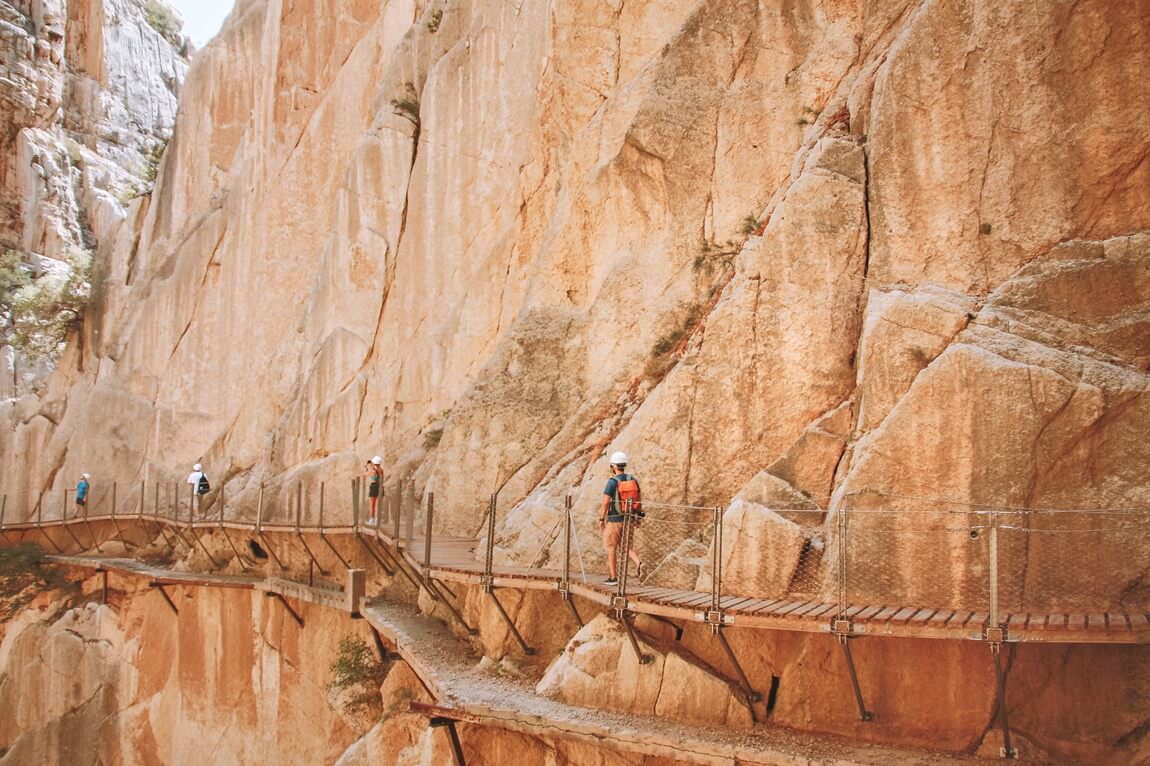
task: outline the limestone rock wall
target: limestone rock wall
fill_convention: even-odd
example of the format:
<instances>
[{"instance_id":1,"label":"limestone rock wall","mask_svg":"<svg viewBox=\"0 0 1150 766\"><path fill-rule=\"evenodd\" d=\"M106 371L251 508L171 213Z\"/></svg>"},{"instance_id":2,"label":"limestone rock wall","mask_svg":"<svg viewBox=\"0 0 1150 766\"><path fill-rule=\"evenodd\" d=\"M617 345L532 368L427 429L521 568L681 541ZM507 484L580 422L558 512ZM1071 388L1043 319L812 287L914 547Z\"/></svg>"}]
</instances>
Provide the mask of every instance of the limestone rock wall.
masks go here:
<instances>
[{"instance_id":1,"label":"limestone rock wall","mask_svg":"<svg viewBox=\"0 0 1150 766\"><path fill-rule=\"evenodd\" d=\"M912 0L787 3L744 0L354 2L246 0L191 68L155 192L107 242L98 305L42 398L3 404L0 479L14 515L28 514L39 490L62 491L85 469L131 505L139 482L183 478L192 462L203 462L237 515L252 515L262 484L272 513L301 485L313 496L326 481L333 514L348 513L347 483L371 454L383 454L389 482L413 477L418 495L435 492L436 531L473 535L496 491L500 561L556 562L563 496L573 495L584 568L601 566L593 522L610 450L626 449L651 502L708 507L744 498L730 529L760 525L786 560L807 565L813 589L834 587L828 565L844 553L857 577L851 596L957 604L985 593L982 549L934 533L968 530L983 507L1134 510L1147 503L1147 317L1150 215L1150 18L1137 3L1103 0L1056 3ZM1057 578L1062 594L1094 603L1143 593L1146 534L1091 542L1075 569L1042 538L1009 542L1012 604ZM747 578L727 588L752 594L788 580L784 567L764 571L748 545L723 563ZM678 581L707 583L705 537L677 547ZM854 510L885 513L883 520L840 540L840 519ZM960 508L956 525L918 524L916 512Z\"/></svg>"},{"instance_id":2,"label":"limestone rock wall","mask_svg":"<svg viewBox=\"0 0 1150 766\"><path fill-rule=\"evenodd\" d=\"M111 245L121 227L133 228L141 206L136 200L149 190L165 145L173 130L180 85L187 71L187 44L174 28L165 30L151 24L146 0L29 0L25 2L0 2L0 103L3 107L4 130L0 134L0 247L20 251L31 266L42 271L44 260L64 260L72 249L99 251L102 262L110 259ZM13 358L6 353L0 378L0 396L9 397L28 393L30 384L47 374L48 367ZM157 8L176 15L159 0L149 0Z\"/></svg>"}]
</instances>

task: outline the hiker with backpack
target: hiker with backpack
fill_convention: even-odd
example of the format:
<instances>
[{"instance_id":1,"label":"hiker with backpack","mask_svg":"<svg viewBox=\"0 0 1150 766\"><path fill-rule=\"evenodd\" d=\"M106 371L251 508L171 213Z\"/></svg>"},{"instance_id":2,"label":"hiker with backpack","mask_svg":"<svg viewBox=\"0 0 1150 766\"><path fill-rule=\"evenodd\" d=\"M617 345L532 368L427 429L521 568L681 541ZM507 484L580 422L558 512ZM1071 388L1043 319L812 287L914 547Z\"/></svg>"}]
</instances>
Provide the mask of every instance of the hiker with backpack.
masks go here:
<instances>
[{"instance_id":1,"label":"hiker with backpack","mask_svg":"<svg viewBox=\"0 0 1150 766\"><path fill-rule=\"evenodd\" d=\"M625 514L632 514L633 529L637 526L642 515L640 490L637 478L626 473L627 457L625 453L617 451L611 455L610 462L611 475L604 490L599 517L599 527L602 532L603 546L607 556L608 574L607 585L616 585L618 581L617 561L619 545L622 539ZM637 577L642 579L644 575L644 565L634 548L629 546L627 554L637 567Z\"/></svg>"},{"instance_id":2,"label":"hiker with backpack","mask_svg":"<svg viewBox=\"0 0 1150 766\"><path fill-rule=\"evenodd\" d=\"M210 483L200 464L196 463L193 467L193 472L187 477L187 484L191 485L192 497L190 503L190 513L194 513L200 510L202 503L202 496L207 494L210 490Z\"/></svg>"}]
</instances>

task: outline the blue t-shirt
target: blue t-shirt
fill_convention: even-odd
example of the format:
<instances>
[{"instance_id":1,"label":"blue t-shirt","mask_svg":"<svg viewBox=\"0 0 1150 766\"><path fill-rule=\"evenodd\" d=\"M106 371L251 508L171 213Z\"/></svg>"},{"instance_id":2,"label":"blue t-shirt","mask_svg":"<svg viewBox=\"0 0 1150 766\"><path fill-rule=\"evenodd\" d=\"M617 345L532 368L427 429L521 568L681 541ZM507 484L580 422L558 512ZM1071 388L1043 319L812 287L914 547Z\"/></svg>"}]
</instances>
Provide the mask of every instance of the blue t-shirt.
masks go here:
<instances>
[{"instance_id":1,"label":"blue t-shirt","mask_svg":"<svg viewBox=\"0 0 1150 766\"><path fill-rule=\"evenodd\" d=\"M625 473L621 473L609 478L603 494L611 498L607 518L607 522L622 522L624 518L619 506L617 495L618 482L622 480L634 479L635 477Z\"/></svg>"},{"instance_id":2,"label":"blue t-shirt","mask_svg":"<svg viewBox=\"0 0 1150 766\"><path fill-rule=\"evenodd\" d=\"M81 501L86 500L86 496L90 485L86 479L81 479L76 488L76 500Z\"/></svg>"}]
</instances>

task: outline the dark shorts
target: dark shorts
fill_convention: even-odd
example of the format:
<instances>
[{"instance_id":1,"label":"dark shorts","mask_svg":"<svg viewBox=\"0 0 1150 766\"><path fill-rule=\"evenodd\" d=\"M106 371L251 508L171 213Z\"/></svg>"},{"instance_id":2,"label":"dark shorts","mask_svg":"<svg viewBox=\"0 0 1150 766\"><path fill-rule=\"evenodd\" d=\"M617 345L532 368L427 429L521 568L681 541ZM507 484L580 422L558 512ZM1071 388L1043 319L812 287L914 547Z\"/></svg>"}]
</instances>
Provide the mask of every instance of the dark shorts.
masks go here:
<instances>
[{"instance_id":1,"label":"dark shorts","mask_svg":"<svg viewBox=\"0 0 1150 766\"><path fill-rule=\"evenodd\" d=\"M82 506L86 505L86 498L77 498L75 502L77 506Z\"/></svg>"},{"instance_id":2,"label":"dark shorts","mask_svg":"<svg viewBox=\"0 0 1150 766\"><path fill-rule=\"evenodd\" d=\"M369 488L369 498L377 498L379 495L380 486L376 485L370 485Z\"/></svg>"}]
</instances>

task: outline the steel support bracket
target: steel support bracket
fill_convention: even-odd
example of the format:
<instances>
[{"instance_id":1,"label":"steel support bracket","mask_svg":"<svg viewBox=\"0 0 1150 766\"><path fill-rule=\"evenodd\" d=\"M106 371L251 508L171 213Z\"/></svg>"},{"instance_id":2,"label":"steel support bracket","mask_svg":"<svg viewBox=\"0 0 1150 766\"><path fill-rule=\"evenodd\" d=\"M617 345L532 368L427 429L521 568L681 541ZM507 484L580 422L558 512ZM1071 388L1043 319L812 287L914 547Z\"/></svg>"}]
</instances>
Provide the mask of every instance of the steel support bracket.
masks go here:
<instances>
[{"instance_id":1,"label":"steel support bracket","mask_svg":"<svg viewBox=\"0 0 1150 766\"><path fill-rule=\"evenodd\" d=\"M998 644L1008 641L1006 626L999 626L989 626L984 629L983 639L993 644Z\"/></svg>"},{"instance_id":2,"label":"steel support bracket","mask_svg":"<svg viewBox=\"0 0 1150 766\"><path fill-rule=\"evenodd\" d=\"M699 621L715 627L734 624L735 620L735 616L726 614L723 610L707 610L709 611L695 613L695 619Z\"/></svg>"},{"instance_id":3,"label":"steel support bracket","mask_svg":"<svg viewBox=\"0 0 1150 766\"><path fill-rule=\"evenodd\" d=\"M848 637L854 634L854 627L852 622L848 619L836 618L831 621L831 632L837 636Z\"/></svg>"},{"instance_id":4,"label":"steel support bracket","mask_svg":"<svg viewBox=\"0 0 1150 766\"><path fill-rule=\"evenodd\" d=\"M487 574L480 576L479 581L483 588L485 594L493 594L494 590L494 576Z\"/></svg>"},{"instance_id":5,"label":"steel support bracket","mask_svg":"<svg viewBox=\"0 0 1150 766\"><path fill-rule=\"evenodd\" d=\"M168 605L177 616L179 614L179 610L165 589L162 583L153 581L149 583L149 587L157 589L161 594Z\"/></svg>"},{"instance_id":6,"label":"steel support bracket","mask_svg":"<svg viewBox=\"0 0 1150 766\"><path fill-rule=\"evenodd\" d=\"M304 623L302 618L291 606L282 594L271 591L266 591L265 595L276 599L280 602L299 626L303 627Z\"/></svg>"},{"instance_id":7,"label":"steel support bracket","mask_svg":"<svg viewBox=\"0 0 1150 766\"><path fill-rule=\"evenodd\" d=\"M628 610L629 603L626 596L617 595L613 595L611 601L611 608L621 613L622 612Z\"/></svg>"}]
</instances>

